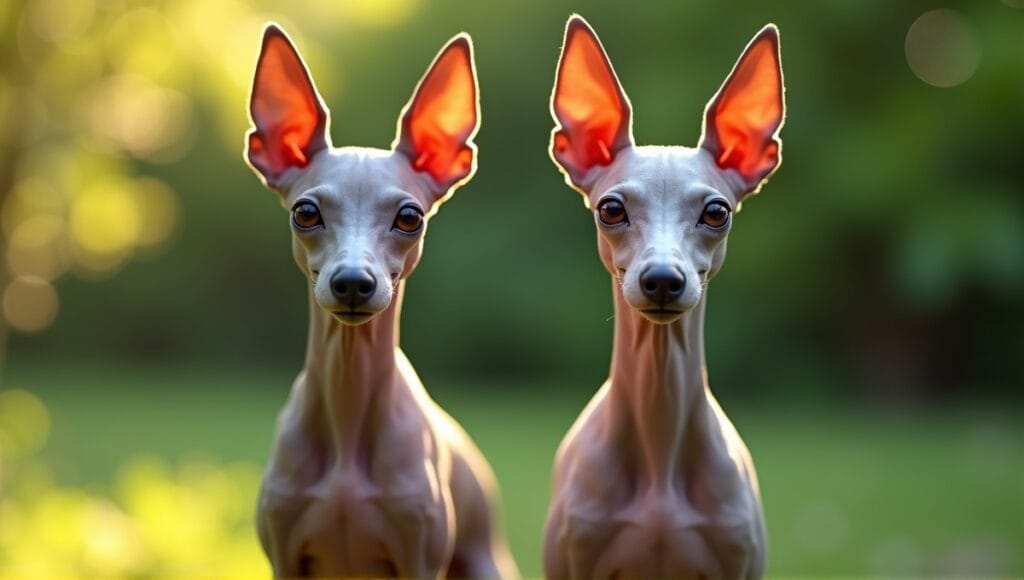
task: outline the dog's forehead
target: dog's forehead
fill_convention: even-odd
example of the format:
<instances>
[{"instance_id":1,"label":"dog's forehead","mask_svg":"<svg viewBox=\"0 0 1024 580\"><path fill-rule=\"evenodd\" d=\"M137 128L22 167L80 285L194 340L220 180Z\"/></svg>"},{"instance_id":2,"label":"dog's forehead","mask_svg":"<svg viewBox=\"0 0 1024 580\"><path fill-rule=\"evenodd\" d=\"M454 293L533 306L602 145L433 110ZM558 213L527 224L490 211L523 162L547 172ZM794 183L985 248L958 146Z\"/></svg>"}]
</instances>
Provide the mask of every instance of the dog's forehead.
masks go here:
<instances>
[{"instance_id":1,"label":"dog's forehead","mask_svg":"<svg viewBox=\"0 0 1024 580\"><path fill-rule=\"evenodd\" d=\"M633 157L630 161L629 176L643 185L649 196L660 192L672 197L698 195L703 196L708 188L722 190L727 186L708 152L703 149L678 146L645 146L632 148Z\"/></svg>"},{"instance_id":2,"label":"dog's forehead","mask_svg":"<svg viewBox=\"0 0 1024 580\"><path fill-rule=\"evenodd\" d=\"M729 194L729 186L709 153L704 149L679 146L634 146L623 150L591 190L591 206L606 192L622 188L624 194L635 193L638 201L656 204L676 204L692 197L704 197L711 190Z\"/></svg>"},{"instance_id":3,"label":"dog's forehead","mask_svg":"<svg viewBox=\"0 0 1024 580\"><path fill-rule=\"evenodd\" d=\"M346 147L334 149L319 156L310 164L293 189L292 197L297 197L304 192L314 190L342 201L352 197L374 196L385 190L400 190L415 194L419 184L407 161L388 150L368 148Z\"/></svg>"}]
</instances>

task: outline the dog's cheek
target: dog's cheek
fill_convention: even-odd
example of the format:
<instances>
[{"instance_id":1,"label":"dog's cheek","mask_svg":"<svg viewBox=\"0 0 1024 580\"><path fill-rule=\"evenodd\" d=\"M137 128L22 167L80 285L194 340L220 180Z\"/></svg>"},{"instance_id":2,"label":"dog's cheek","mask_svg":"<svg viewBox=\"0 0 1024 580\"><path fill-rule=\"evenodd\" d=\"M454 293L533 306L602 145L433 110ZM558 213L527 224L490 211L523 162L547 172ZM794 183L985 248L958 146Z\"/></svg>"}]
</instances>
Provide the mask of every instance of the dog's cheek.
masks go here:
<instances>
[{"instance_id":1,"label":"dog's cheek","mask_svg":"<svg viewBox=\"0 0 1024 580\"><path fill-rule=\"evenodd\" d=\"M698 272L697 268L683 268L683 272L686 280L683 293L679 301L682 307L689 309L694 307L701 299L703 292L702 276ZM709 271L707 275L707 280L713 274Z\"/></svg>"},{"instance_id":2,"label":"dog's cheek","mask_svg":"<svg viewBox=\"0 0 1024 580\"><path fill-rule=\"evenodd\" d=\"M310 275L314 285L313 290L314 298L319 305L326 310L334 310L338 308L337 301L331 290L328 278L324 275Z\"/></svg>"},{"instance_id":3,"label":"dog's cheek","mask_svg":"<svg viewBox=\"0 0 1024 580\"><path fill-rule=\"evenodd\" d=\"M622 278L621 291L624 299L632 308L640 308L647 304L647 299L642 292L639 280L639 275L636 268L628 268Z\"/></svg>"},{"instance_id":4,"label":"dog's cheek","mask_svg":"<svg viewBox=\"0 0 1024 580\"><path fill-rule=\"evenodd\" d=\"M380 312L386 310L391 304L394 299L394 287L389 282L390 278L378 278L382 281L378 285L375 295L370 300L367 304L367 309L376 312Z\"/></svg>"},{"instance_id":5,"label":"dog's cheek","mask_svg":"<svg viewBox=\"0 0 1024 580\"><path fill-rule=\"evenodd\" d=\"M309 257L308 250L304 244L293 235L292 240L293 259L302 273L308 277L312 276L312 272L318 269L316 266L309 263Z\"/></svg>"},{"instance_id":6,"label":"dog's cheek","mask_svg":"<svg viewBox=\"0 0 1024 580\"><path fill-rule=\"evenodd\" d=\"M727 249L727 239L722 239L720 243L716 244L711 250L710 260L711 264L706 278L709 282L720 271L724 263Z\"/></svg>"},{"instance_id":7,"label":"dog's cheek","mask_svg":"<svg viewBox=\"0 0 1024 580\"><path fill-rule=\"evenodd\" d=\"M599 228L597 236L599 257L601 261L612 276L617 278L620 276L619 269L628 269L631 259L631 254L625 246L621 233L610 233L603 230Z\"/></svg>"},{"instance_id":8,"label":"dog's cheek","mask_svg":"<svg viewBox=\"0 0 1024 580\"><path fill-rule=\"evenodd\" d=\"M413 243L404 248L405 252L400 262L397 262L391 274L398 274L399 278L407 278L417 266L422 254L423 245L422 240L422 233L419 238Z\"/></svg>"}]
</instances>

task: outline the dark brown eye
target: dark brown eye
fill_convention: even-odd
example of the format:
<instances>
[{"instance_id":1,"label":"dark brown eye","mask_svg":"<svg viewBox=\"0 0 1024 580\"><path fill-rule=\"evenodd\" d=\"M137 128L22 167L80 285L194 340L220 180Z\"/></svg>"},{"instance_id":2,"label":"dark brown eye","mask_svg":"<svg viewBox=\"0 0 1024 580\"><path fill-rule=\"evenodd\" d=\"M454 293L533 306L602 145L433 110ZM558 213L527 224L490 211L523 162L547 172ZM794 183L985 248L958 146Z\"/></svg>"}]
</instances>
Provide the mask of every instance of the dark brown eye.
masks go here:
<instances>
[{"instance_id":1,"label":"dark brown eye","mask_svg":"<svg viewBox=\"0 0 1024 580\"><path fill-rule=\"evenodd\" d=\"M730 214L730 210L728 206L721 202L714 201L707 204L704 209L700 222L712 228L716 229L725 226L728 222Z\"/></svg>"},{"instance_id":2,"label":"dark brown eye","mask_svg":"<svg viewBox=\"0 0 1024 580\"><path fill-rule=\"evenodd\" d=\"M413 234L418 232L421 228L424 220L422 212L417 208L413 206L404 206L398 211L393 225L393 229L397 229L404 233Z\"/></svg>"},{"instance_id":3,"label":"dark brown eye","mask_svg":"<svg viewBox=\"0 0 1024 580\"><path fill-rule=\"evenodd\" d=\"M312 203L304 202L296 205L293 209L293 223L300 229L308 230L322 224L322 220L318 208Z\"/></svg>"},{"instance_id":4,"label":"dark brown eye","mask_svg":"<svg viewBox=\"0 0 1024 580\"><path fill-rule=\"evenodd\" d=\"M599 219L603 224L611 226L618 225L624 223L629 223L624 205L619 201L615 199L608 199L601 202L598 206L597 210Z\"/></svg>"}]
</instances>

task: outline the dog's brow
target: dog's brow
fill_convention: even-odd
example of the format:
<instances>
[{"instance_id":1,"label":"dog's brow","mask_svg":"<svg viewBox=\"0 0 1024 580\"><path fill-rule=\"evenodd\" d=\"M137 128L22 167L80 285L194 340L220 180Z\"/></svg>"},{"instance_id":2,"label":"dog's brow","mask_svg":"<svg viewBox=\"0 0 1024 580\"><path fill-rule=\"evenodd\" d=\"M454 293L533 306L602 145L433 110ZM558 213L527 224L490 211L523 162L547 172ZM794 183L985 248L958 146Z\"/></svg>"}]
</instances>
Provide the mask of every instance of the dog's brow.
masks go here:
<instances>
[{"instance_id":1,"label":"dog's brow","mask_svg":"<svg viewBox=\"0 0 1024 580\"><path fill-rule=\"evenodd\" d=\"M422 210L420 201L413 195L399 188L391 187L386 189L381 193L380 200L382 205L391 205L398 206L407 203L414 204Z\"/></svg>"},{"instance_id":2,"label":"dog's brow","mask_svg":"<svg viewBox=\"0 0 1024 580\"><path fill-rule=\"evenodd\" d=\"M681 194L689 198L696 198L705 201L709 201L714 198L726 198L726 196L718 189L706 183L700 182L695 183L684 183Z\"/></svg>"},{"instance_id":3,"label":"dog's brow","mask_svg":"<svg viewBox=\"0 0 1024 580\"><path fill-rule=\"evenodd\" d=\"M695 197L699 195L698 199L704 204L710 203L712 201L724 201L731 208L732 204L726 195L712 187L704 186L694 191Z\"/></svg>"},{"instance_id":4,"label":"dog's brow","mask_svg":"<svg viewBox=\"0 0 1024 580\"><path fill-rule=\"evenodd\" d=\"M319 184L302 191L296 197L296 199L307 198L319 203L323 197L329 197L331 194L331 190L325 185Z\"/></svg>"},{"instance_id":5,"label":"dog's brow","mask_svg":"<svg viewBox=\"0 0 1024 580\"><path fill-rule=\"evenodd\" d=\"M624 201L628 201L630 197L638 197L642 187L640 184L634 181L625 181L623 182L619 182L607 188L602 194L602 196L611 193L617 193L621 195Z\"/></svg>"}]
</instances>

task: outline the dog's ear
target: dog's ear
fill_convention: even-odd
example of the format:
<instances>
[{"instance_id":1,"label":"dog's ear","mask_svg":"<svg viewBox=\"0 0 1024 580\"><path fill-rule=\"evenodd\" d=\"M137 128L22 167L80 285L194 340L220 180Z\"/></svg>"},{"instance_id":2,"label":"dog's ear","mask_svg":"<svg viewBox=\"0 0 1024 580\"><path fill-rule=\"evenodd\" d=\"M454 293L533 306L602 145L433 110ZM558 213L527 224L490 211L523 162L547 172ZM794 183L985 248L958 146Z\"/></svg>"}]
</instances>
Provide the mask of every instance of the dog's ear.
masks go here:
<instances>
[{"instance_id":1,"label":"dog's ear","mask_svg":"<svg viewBox=\"0 0 1024 580\"><path fill-rule=\"evenodd\" d=\"M596 34L582 17L574 14L567 22L564 41L551 100L551 110L556 126L552 133L551 152L553 159L569 178L570 184L582 190L587 186L588 175L593 167L609 165L621 149L632 144L631 105Z\"/></svg>"},{"instance_id":2,"label":"dog's ear","mask_svg":"<svg viewBox=\"0 0 1024 580\"><path fill-rule=\"evenodd\" d=\"M756 192L781 163L781 141L778 134L784 120L785 112L783 75L781 66L778 29L769 23L752 39L722 86L706 107L701 146L712 154L718 166L728 173L734 171L741 184L740 199Z\"/></svg>"},{"instance_id":3,"label":"dog's ear","mask_svg":"<svg viewBox=\"0 0 1024 580\"><path fill-rule=\"evenodd\" d=\"M250 99L250 112L253 128L247 134L246 159L270 187L277 187L284 172L289 169L305 167L316 153L328 147L328 118L327 111L299 54L283 30L274 24L268 24L264 32L261 52L257 64Z\"/></svg>"},{"instance_id":4,"label":"dog's ear","mask_svg":"<svg viewBox=\"0 0 1024 580\"><path fill-rule=\"evenodd\" d=\"M451 39L439 53L419 83L411 99L402 111L393 148L407 156L414 169L429 176L436 186L434 192L439 200L444 198L454 187L468 180L476 169L476 147L472 140L479 127L479 107L478 90L471 38L463 32Z\"/></svg>"}]
</instances>

